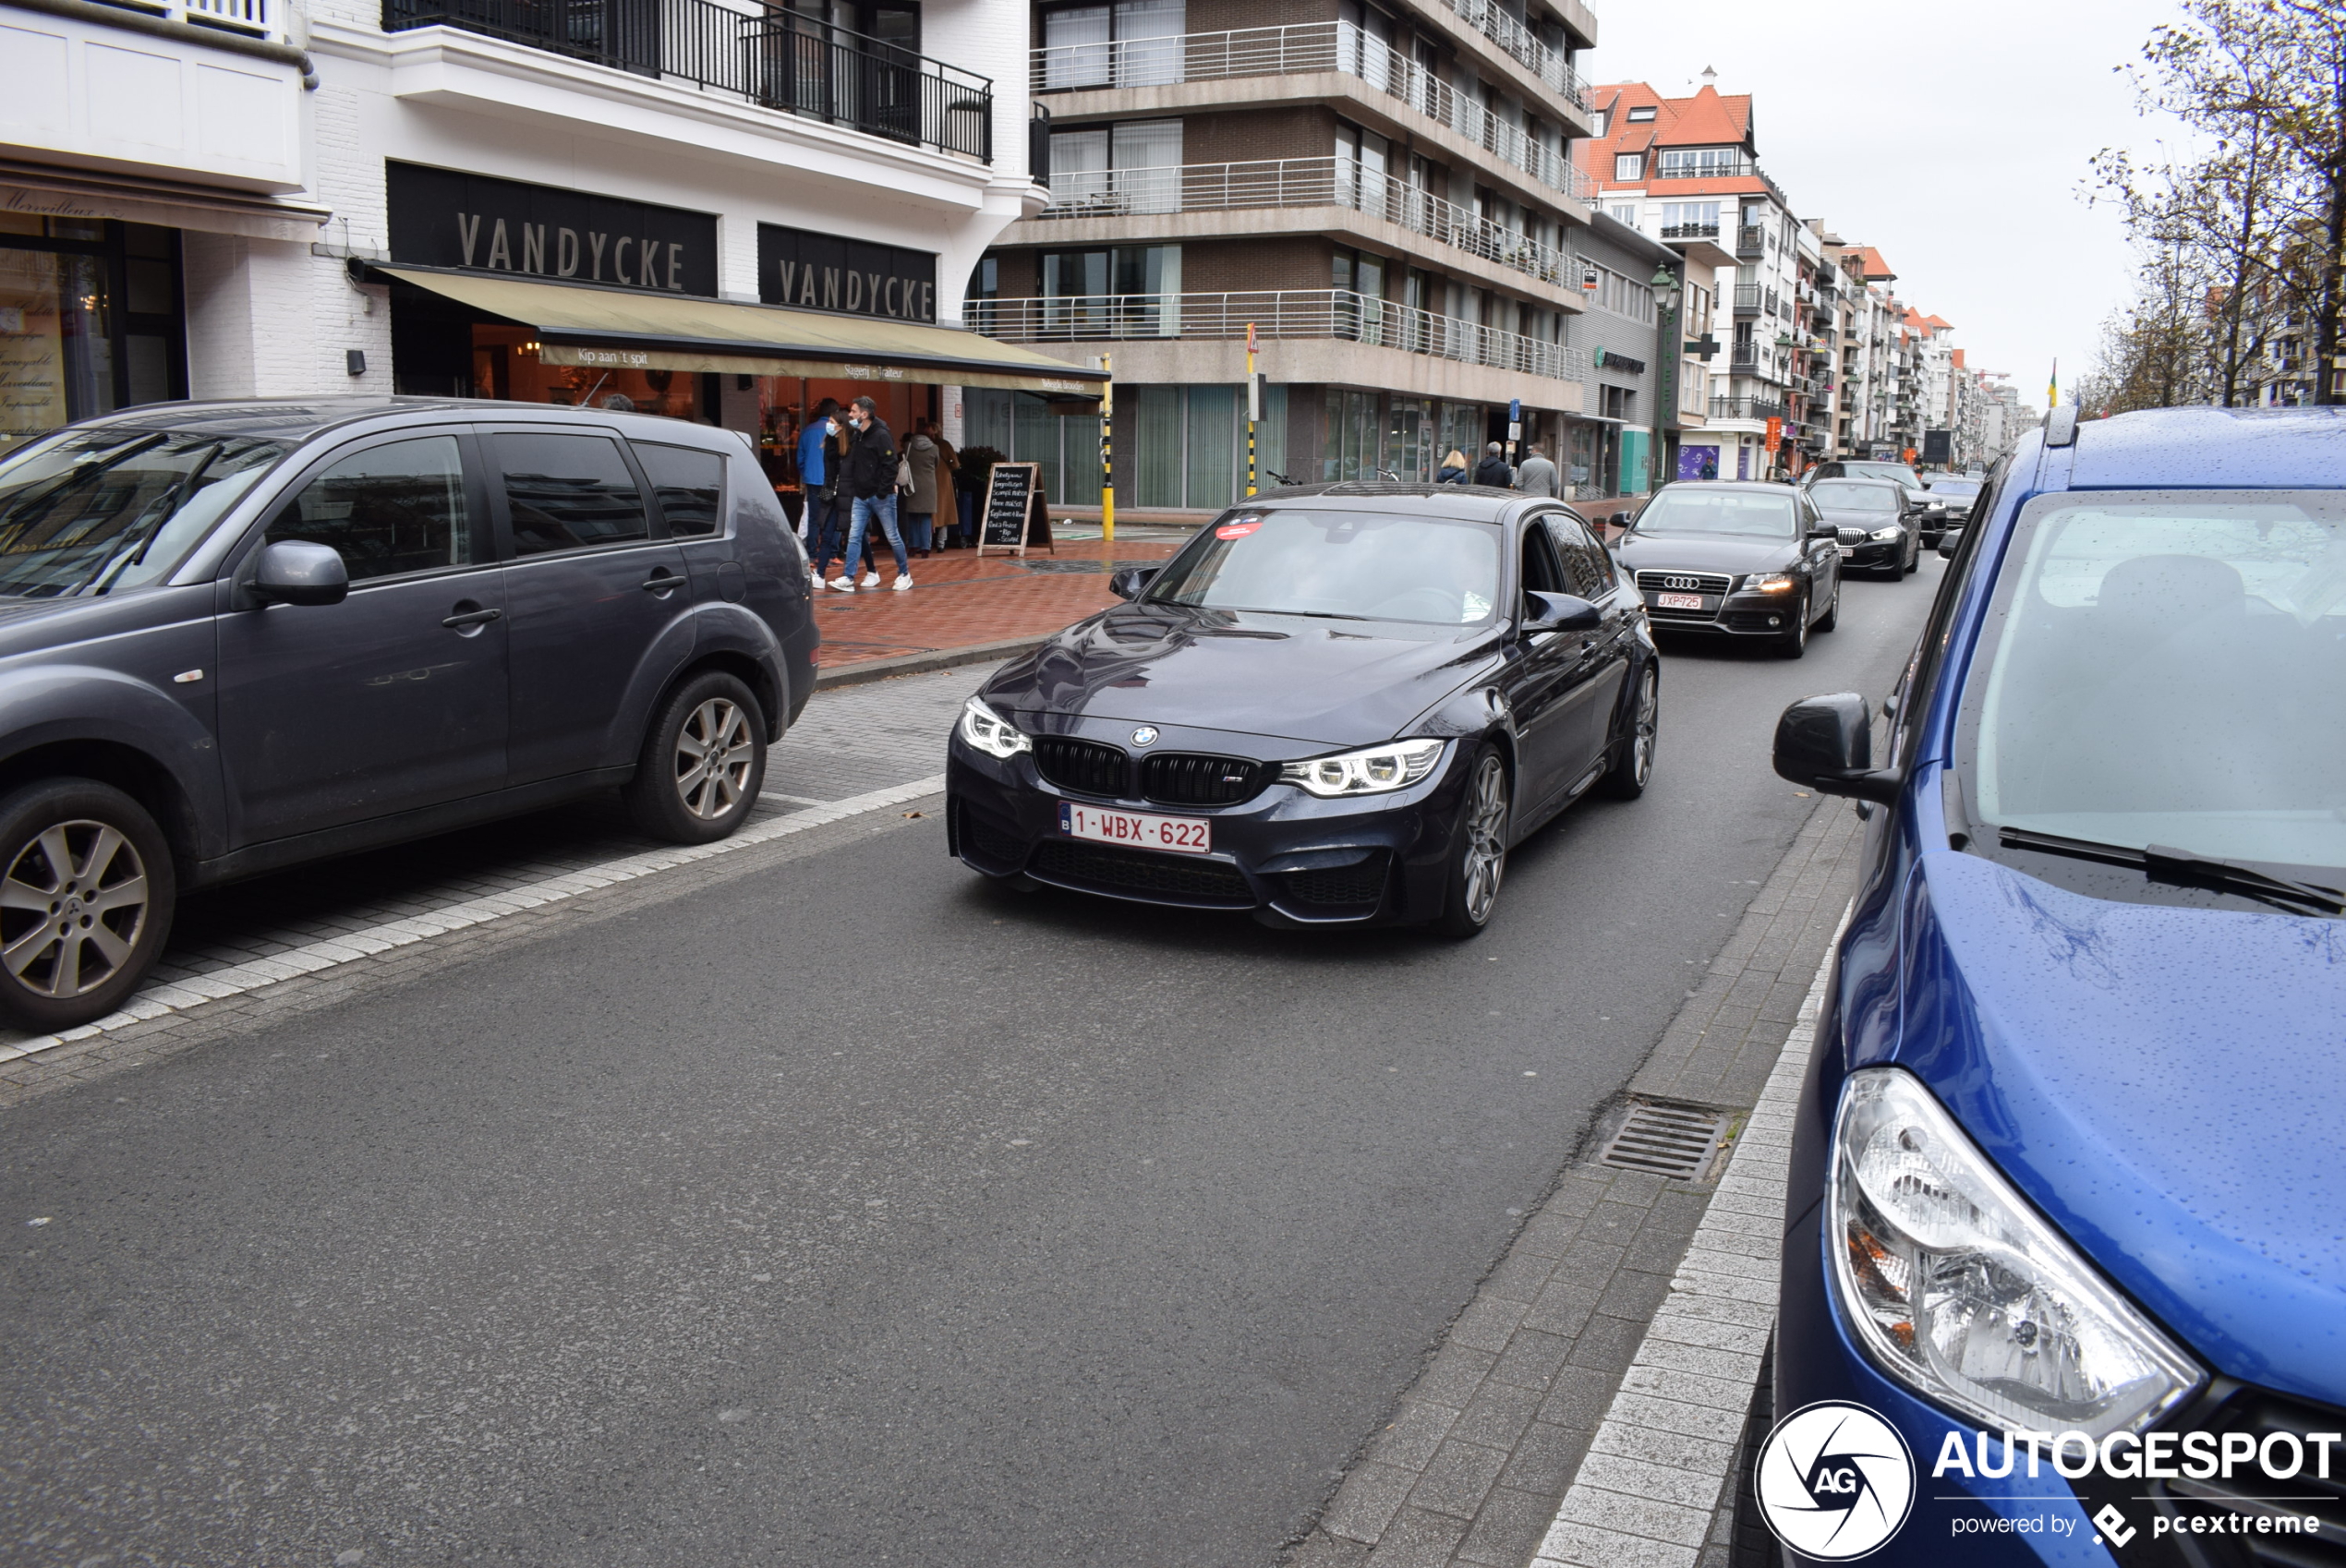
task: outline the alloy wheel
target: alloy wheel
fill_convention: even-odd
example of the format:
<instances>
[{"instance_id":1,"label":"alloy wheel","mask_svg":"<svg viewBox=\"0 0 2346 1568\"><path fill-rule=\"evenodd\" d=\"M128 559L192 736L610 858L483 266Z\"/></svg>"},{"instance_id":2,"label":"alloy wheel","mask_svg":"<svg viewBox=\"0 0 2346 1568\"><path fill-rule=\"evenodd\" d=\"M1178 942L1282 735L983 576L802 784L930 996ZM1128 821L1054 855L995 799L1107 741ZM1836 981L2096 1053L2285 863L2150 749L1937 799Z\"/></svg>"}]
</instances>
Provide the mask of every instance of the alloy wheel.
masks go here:
<instances>
[{"instance_id":1,"label":"alloy wheel","mask_svg":"<svg viewBox=\"0 0 2346 1568\"><path fill-rule=\"evenodd\" d=\"M711 821L731 812L746 792L755 761L755 740L745 713L737 704L720 696L699 703L680 729L674 759L676 789L686 810L695 817Z\"/></svg>"},{"instance_id":2,"label":"alloy wheel","mask_svg":"<svg viewBox=\"0 0 2346 1568\"><path fill-rule=\"evenodd\" d=\"M146 867L135 846L117 829L99 821L78 819L48 826L12 855L0 884L0 960L18 983L39 996L68 1000L106 984L130 960L149 917L151 899Z\"/></svg>"},{"instance_id":3,"label":"alloy wheel","mask_svg":"<svg viewBox=\"0 0 2346 1568\"><path fill-rule=\"evenodd\" d=\"M1631 742L1635 781L1640 789L1650 780L1653 758L1658 720L1658 678L1656 672L1649 669L1642 677Z\"/></svg>"},{"instance_id":4,"label":"alloy wheel","mask_svg":"<svg viewBox=\"0 0 2346 1568\"><path fill-rule=\"evenodd\" d=\"M1463 872L1464 910L1477 926L1487 921L1494 906L1505 870L1506 826L1508 812L1507 786L1504 765L1496 754L1486 754L1478 766L1470 789Z\"/></svg>"}]
</instances>

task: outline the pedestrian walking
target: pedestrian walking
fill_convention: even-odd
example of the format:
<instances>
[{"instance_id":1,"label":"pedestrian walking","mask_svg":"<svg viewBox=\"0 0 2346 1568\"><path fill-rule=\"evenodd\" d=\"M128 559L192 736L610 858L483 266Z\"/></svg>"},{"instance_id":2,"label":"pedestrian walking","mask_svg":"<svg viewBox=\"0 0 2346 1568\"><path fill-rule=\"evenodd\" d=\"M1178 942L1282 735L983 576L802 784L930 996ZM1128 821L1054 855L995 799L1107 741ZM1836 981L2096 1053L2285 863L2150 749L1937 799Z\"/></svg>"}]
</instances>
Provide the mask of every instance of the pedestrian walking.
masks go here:
<instances>
[{"instance_id":1,"label":"pedestrian walking","mask_svg":"<svg viewBox=\"0 0 2346 1568\"><path fill-rule=\"evenodd\" d=\"M1560 498L1559 474L1556 466L1547 456L1542 447L1534 446L1522 464L1518 476L1518 487L1526 493L1553 498Z\"/></svg>"},{"instance_id":2,"label":"pedestrian walking","mask_svg":"<svg viewBox=\"0 0 2346 1568\"><path fill-rule=\"evenodd\" d=\"M904 527L906 547L914 557L926 560L931 554L934 521L939 507L938 472L940 456L930 421L924 416L915 421L914 433L904 445L904 461L909 469L911 484L903 501L907 515Z\"/></svg>"},{"instance_id":3,"label":"pedestrian walking","mask_svg":"<svg viewBox=\"0 0 2346 1568\"><path fill-rule=\"evenodd\" d=\"M897 494L902 460L891 432L877 415L875 402L863 395L848 405L847 419L850 428L840 488L847 498L851 514L845 564L841 576L827 585L841 592L879 585L876 564L860 576L866 533L875 523L880 527L893 554L896 574L891 589L901 592L913 586L908 559L898 520Z\"/></svg>"},{"instance_id":4,"label":"pedestrian walking","mask_svg":"<svg viewBox=\"0 0 2346 1568\"><path fill-rule=\"evenodd\" d=\"M825 398L808 419L797 442L797 458L804 501L802 527L809 564L815 582L819 585L831 561L843 553L837 503L837 465L832 460L840 427L836 399Z\"/></svg>"},{"instance_id":5,"label":"pedestrian walking","mask_svg":"<svg viewBox=\"0 0 2346 1568\"><path fill-rule=\"evenodd\" d=\"M930 432L938 452L936 467L937 497L936 525L939 535L937 549L948 548L949 537L958 533L961 517L956 480L960 459L958 452L937 427L932 426Z\"/></svg>"},{"instance_id":6,"label":"pedestrian walking","mask_svg":"<svg viewBox=\"0 0 2346 1568\"><path fill-rule=\"evenodd\" d=\"M1480 486L1502 488L1514 488L1515 474L1504 458L1502 444L1493 440L1488 444L1485 454L1474 472L1473 483Z\"/></svg>"},{"instance_id":7,"label":"pedestrian walking","mask_svg":"<svg viewBox=\"0 0 2346 1568\"><path fill-rule=\"evenodd\" d=\"M1468 463L1461 450L1453 449L1444 460L1437 473L1436 484L1463 484L1468 480Z\"/></svg>"}]
</instances>

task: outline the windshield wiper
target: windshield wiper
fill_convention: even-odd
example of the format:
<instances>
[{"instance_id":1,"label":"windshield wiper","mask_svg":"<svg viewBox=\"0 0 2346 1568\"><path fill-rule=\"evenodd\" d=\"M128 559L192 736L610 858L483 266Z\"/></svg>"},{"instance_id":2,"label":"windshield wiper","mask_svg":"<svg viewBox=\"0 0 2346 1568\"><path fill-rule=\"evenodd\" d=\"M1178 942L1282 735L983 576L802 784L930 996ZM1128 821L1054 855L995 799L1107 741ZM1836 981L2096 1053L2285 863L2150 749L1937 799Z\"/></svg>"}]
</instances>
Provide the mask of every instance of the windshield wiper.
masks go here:
<instances>
[{"instance_id":1,"label":"windshield wiper","mask_svg":"<svg viewBox=\"0 0 2346 1568\"><path fill-rule=\"evenodd\" d=\"M2142 870L2150 880L2170 884L2209 887L2297 911L2306 907L2329 915L2346 914L2346 890L2277 876L2239 862L2156 844L2140 849L2006 826L1999 828L2000 840L2005 848L2024 849Z\"/></svg>"}]
</instances>

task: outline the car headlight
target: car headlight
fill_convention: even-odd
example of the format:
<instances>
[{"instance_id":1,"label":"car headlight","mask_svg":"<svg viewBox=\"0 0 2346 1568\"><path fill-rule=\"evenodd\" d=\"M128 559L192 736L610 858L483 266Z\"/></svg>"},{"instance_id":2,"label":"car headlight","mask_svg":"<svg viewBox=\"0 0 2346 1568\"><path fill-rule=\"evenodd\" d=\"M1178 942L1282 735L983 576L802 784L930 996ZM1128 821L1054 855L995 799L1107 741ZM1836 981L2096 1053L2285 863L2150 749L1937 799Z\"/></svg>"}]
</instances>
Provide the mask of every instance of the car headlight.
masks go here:
<instances>
[{"instance_id":1,"label":"car headlight","mask_svg":"<svg viewBox=\"0 0 2346 1568\"><path fill-rule=\"evenodd\" d=\"M998 758L1006 759L1033 750L1030 739L998 715L979 698L973 696L965 704L959 726L961 738L973 748Z\"/></svg>"},{"instance_id":2,"label":"car headlight","mask_svg":"<svg viewBox=\"0 0 2346 1568\"><path fill-rule=\"evenodd\" d=\"M1873 530L1868 537L1873 541L1883 542L1893 540L1899 537L1901 529L1894 525Z\"/></svg>"},{"instance_id":3,"label":"car headlight","mask_svg":"<svg viewBox=\"0 0 2346 1568\"><path fill-rule=\"evenodd\" d=\"M1788 573L1753 574L1745 581L1745 591L1773 594L1794 591L1797 585L1796 579Z\"/></svg>"},{"instance_id":4,"label":"car headlight","mask_svg":"<svg viewBox=\"0 0 2346 1568\"><path fill-rule=\"evenodd\" d=\"M2205 1375L2040 1217L1979 1152L1920 1082L1900 1068L1855 1072L1844 1089L1834 1128L1828 1206L1829 1245L1840 1303L1876 1360L1891 1374L1942 1404L2001 1429L2085 1430L2097 1438L2145 1426L2191 1393Z\"/></svg>"},{"instance_id":5,"label":"car headlight","mask_svg":"<svg viewBox=\"0 0 2346 1568\"><path fill-rule=\"evenodd\" d=\"M1448 742L1438 739L1414 739L1349 753L1283 765L1281 781L1297 784L1316 796L1329 798L1395 790L1421 780L1434 769Z\"/></svg>"}]
</instances>

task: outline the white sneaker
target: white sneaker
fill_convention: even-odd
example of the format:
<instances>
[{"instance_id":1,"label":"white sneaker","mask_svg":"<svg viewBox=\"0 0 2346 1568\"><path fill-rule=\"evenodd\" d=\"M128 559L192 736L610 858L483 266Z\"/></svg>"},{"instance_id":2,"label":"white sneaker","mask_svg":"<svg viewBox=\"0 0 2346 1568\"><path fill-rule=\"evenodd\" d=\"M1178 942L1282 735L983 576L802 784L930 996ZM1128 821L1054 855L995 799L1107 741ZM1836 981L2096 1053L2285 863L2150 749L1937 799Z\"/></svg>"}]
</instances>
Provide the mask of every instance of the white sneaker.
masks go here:
<instances>
[{"instance_id":1,"label":"white sneaker","mask_svg":"<svg viewBox=\"0 0 2346 1568\"><path fill-rule=\"evenodd\" d=\"M909 573L900 574L895 578L891 585L891 591L903 591L908 590L913 585L912 577Z\"/></svg>"},{"instance_id":2,"label":"white sneaker","mask_svg":"<svg viewBox=\"0 0 2346 1568\"><path fill-rule=\"evenodd\" d=\"M851 592L855 591L854 585L847 577L842 576L829 581L826 585L833 591Z\"/></svg>"},{"instance_id":3,"label":"white sneaker","mask_svg":"<svg viewBox=\"0 0 2346 1568\"><path fill-rule=\"evenodd\" d=\"M881 579L876 570L868 570L856 585L860 587L865 588L877 587Z\"/></svg>"}]
</instances>

